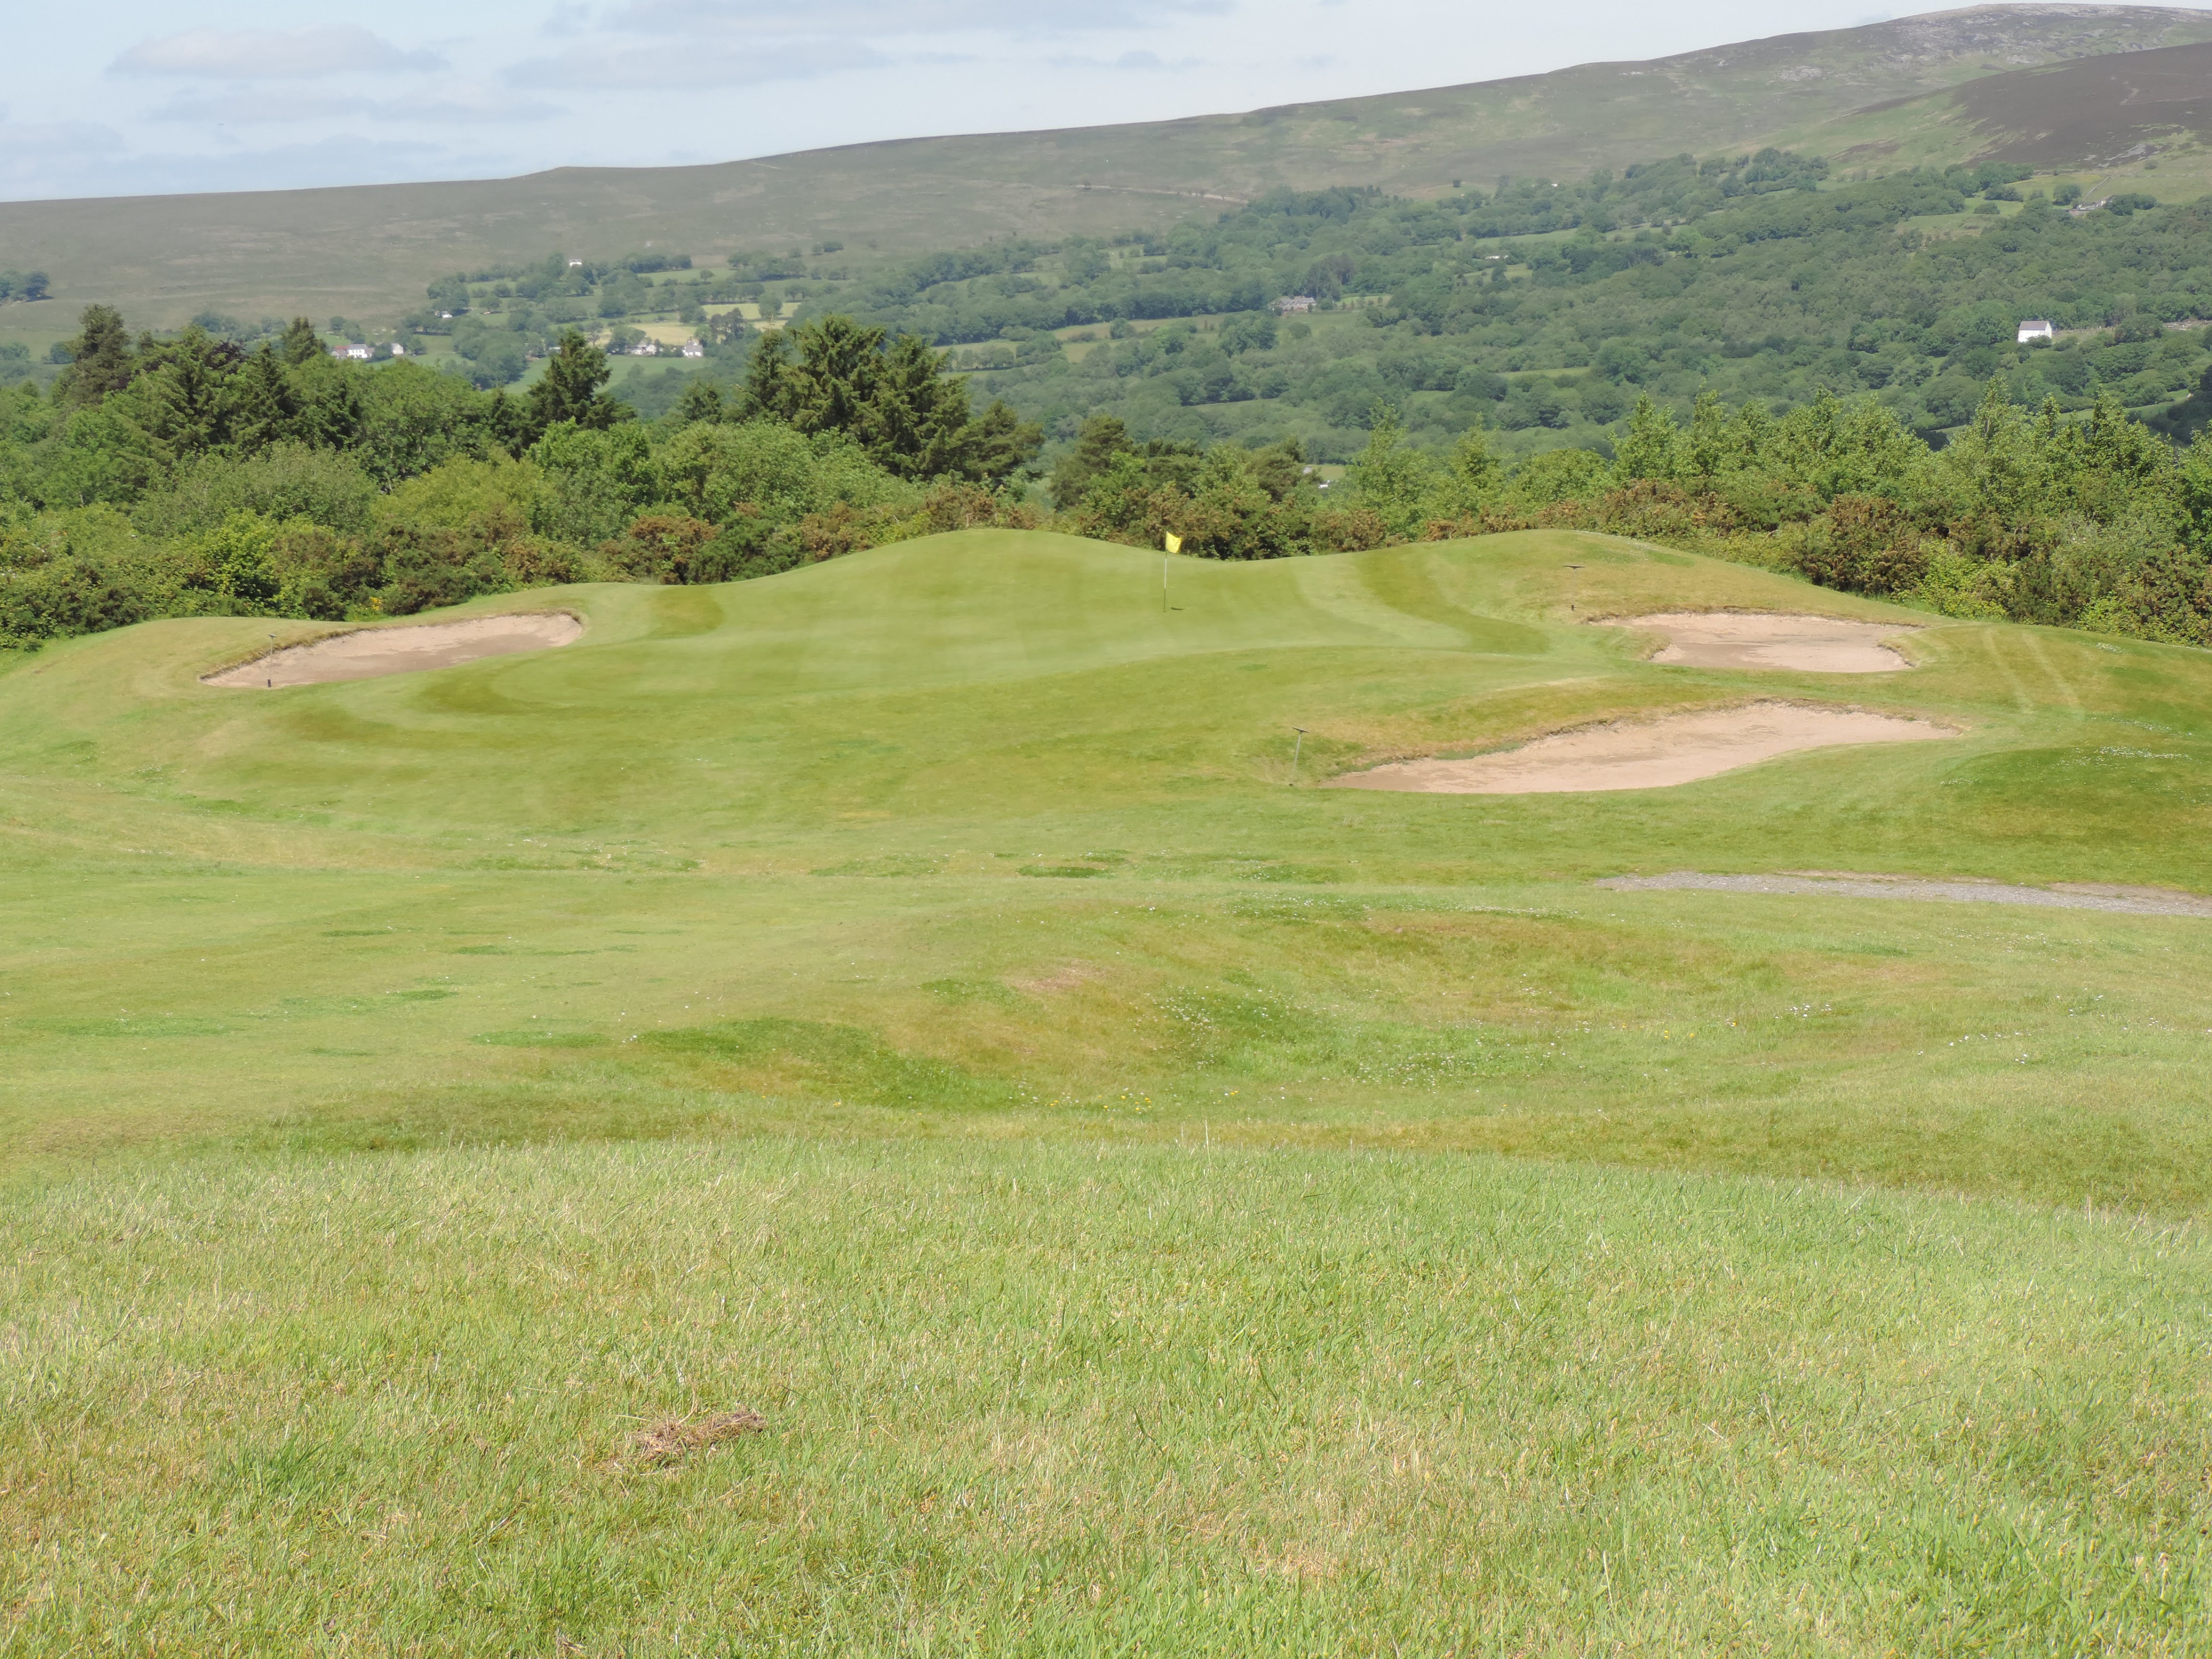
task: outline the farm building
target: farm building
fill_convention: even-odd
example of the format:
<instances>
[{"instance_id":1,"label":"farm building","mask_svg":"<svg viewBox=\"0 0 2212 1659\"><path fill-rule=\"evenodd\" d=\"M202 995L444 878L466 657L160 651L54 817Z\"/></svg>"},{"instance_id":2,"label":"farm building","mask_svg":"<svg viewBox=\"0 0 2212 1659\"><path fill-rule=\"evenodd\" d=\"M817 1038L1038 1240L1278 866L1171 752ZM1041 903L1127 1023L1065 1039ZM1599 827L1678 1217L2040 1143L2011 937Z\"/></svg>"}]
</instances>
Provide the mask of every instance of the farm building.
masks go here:
<instances>
[{"instance_id":1,"label":"farm building","mask_svg":"<svg viewBox=\"0 0 2212 1659\"><path fill-rule=\"evenodd\" d=\"M2016 343L2025 343L2039 341L2049 342L2054 338L2053 323L2046 319L2027 319L2019 324L2016 335Z\"/></svg>"}]
</instances>

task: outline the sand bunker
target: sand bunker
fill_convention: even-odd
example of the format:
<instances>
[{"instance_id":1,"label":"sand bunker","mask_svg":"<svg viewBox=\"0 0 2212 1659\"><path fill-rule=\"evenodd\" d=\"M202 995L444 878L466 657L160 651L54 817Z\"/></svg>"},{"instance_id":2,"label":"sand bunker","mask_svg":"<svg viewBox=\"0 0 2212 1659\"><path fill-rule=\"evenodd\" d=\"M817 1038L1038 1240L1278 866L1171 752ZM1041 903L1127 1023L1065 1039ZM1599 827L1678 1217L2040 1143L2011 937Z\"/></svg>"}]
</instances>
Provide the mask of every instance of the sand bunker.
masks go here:
<instances>
[{"instance_id":1,"label":"sand bunker","mask_svg":"<svg viewBox=\"0 0 2212 1659\"><path fill-rule=\"evenodd\" d=\"M1941 879L1893 875L1817 872L1793 872L1773 875L1717 875L1679 872L1653 877L1622 877L1600 880L1595 886L1619 890L1694 890L1744 893L1832 896L1954 902L1982 902L2085 909L2125 914L2212 917L2212 898L2167 890L2098 884L2057 884L2050 888L2027 887L1978 878Z\"/></svg>"},{"instance_id":2,"label":"sand bunker","mask_svg":"<svg viewBox=\"0 0 2212 1659\"><path fill-rule=\"evenodd\" d=\"M1782 670L1833 673L1890 672L1912 667L1911 661L1881 641L1917 630L1891 623L1857 623L1811 615L1717 613L1667 613L1609 620L1609 625L1662 634L1668 643L1650 659L1656 663L1712 667Z\"/></svg>"},{"instance_id":3,"label":"sand bunker","mask_svg":"<svg viewBox=\"0 0 2212 1659\"><path fill-rule=\"evenodd\" d=\"M278 688L356 680L453 666L480 659L565 646L580 636L584 624L568 612L550 612L489 617L448 623L364 629L282 649L204 678L204 684L219 687Z\"/></svg>"},{"instance_id":4,"label":"sand bunker","mask_svg":"<svg viewBox=\"0 0 2212 1659\"><path fill-rule=\"evenodd\" d=\"M1391 763L1333 780L1328 787L1431 793L1489 794L1612 791L1659 787L1688 783L1800 750L1842 745L1936 739L1959 734L1933 722L1860 711L1764 702L1746 707L1680 714L1645 723L1618 722L1547 736L1512 750L1460 760L1425 759Z\"/></svg>"}]
</instances>

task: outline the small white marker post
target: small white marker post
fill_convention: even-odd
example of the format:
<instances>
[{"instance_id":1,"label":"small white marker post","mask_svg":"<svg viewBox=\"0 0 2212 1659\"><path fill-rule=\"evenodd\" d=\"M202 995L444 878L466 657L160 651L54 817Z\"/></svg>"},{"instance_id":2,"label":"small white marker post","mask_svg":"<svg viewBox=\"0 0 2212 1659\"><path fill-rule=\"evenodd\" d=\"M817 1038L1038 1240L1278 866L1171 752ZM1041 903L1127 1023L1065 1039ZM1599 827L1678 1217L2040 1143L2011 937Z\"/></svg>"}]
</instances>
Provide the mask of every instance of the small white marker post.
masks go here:
<instances>
[{"instance_id":1,"label":"small white marker post","mask_svg":"<svg viewBox=\"0 0 2212 1659\"><path fill-rule=\"evenodd\" d=\"M1294 745L1293 767L1290 782L1286 787L1294 787L1297 781L1299 761L1302 750L1303 736L1306 734L1306 728L1292 728L1298 734Z\"/></svg>"}]
</instances>

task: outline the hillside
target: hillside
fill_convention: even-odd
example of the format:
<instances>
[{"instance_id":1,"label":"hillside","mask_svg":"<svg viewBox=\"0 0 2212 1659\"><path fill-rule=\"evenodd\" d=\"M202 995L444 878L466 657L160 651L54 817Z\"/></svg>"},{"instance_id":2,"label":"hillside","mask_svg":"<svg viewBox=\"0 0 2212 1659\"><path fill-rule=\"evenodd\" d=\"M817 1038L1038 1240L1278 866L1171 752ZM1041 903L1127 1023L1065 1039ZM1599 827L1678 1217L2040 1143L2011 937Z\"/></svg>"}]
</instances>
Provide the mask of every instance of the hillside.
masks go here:
<instances>
[{"instance_id":1,"label":"hillside","mask_svg":"<svg viewBox=\"0 0 2212 1659\"><path fill-rule=\"evenodd\" d=\"M2026 68L2212 40L2212 15L2164 8L2048 5L1976 8L1831 32L1784 35L1638 64L1591 64L1540 76L1167 122L1047 132L922 138L676 169L562 169L515 179L276 192L13 204L0 207L0 266L46 269L56 278L54 301L7 308L0 327L58 338L82 303L100 299L156 325L174 325L204 308L239 314L392 314L418 301L424 283L453 270L532 259L552 247L605 258L653 243L707 255L845 243L847 258L979 243L995 236L1097 233L1212 215L1275 186L1370 185L1420 197L1508 176L1563 177L1684 150L1704 154L1783 142L1823 154L1881 155L1898 124L1926 125L1918 100ZM1939 123L1954 161L1989 146L1979 127Z\"/></svg>"}]
</instances>

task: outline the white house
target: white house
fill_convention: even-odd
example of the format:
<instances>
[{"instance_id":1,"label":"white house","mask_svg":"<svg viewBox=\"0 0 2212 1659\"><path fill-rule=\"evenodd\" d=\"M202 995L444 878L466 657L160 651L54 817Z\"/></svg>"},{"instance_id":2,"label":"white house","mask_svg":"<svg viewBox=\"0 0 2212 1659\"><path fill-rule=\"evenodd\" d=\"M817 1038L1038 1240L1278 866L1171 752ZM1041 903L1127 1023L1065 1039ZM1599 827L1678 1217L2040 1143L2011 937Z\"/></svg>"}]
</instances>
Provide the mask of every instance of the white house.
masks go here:
<instances>
[{"instance_id":1,"label":"white house","mask_svg":"<svg viewBox=\"0 0 2212 1659\"><path fill-rule=\"evenodd\" d=\"M637 343L630 347L629 355L642 356L658 356L660 349L657 341L649 337Z\"/></svg>"},{"instance_id":2,"label":"white house","mask_svg":"<svg viewBox=\"0 0 2212 1659\"><path fill-rule=\"evenodd\" d=\"M408 349L404 344L396 341L390 346L390 355L395 358L403 357L408 355Z\"/></svg>"},{"instance_id":3,"label":"white house","mask_svg":"<svg viewBox=\"0 0 2212 1659\"><path fill-rule=\"evenodd\" d=\"M2047 319L2027 319L2019 324L2016 334L2016 343L2050 342L2055 337L2053 325Z\"/></svg>"},{"instance_id":4,"label":"white house","mask_svg":"<svg viewBox=\"0 0 2212 1659\"><path fill-rule=\"evenodd\" d=\"M701 358L704 356L706 349L702 343L696 338L684 342L681 349L682 355L687 358Z\"/></svg>"},{"instance_id":5,"label":"white house","mask_svg":"<svg viewBox=\"0 0 2212 1659\"><path fill-rule=\"evenodd\" d=\"M1291 295L1279 298L1274 303L1273 309L1279 314L1290 314L1309 313L1314 309L1316 301L1312 295Z\"/></svg>"},{"instance_id":6,"label":"white house","mask_svg":"<svg viewBox=\"0 0 2212 1659\"><path fill-rule=\"evenodd\" d=\"M374 348L365 343L355 343L331 348L330 355L334 358L367 361L374 356Z\"/></svg>"}]
</instances>

